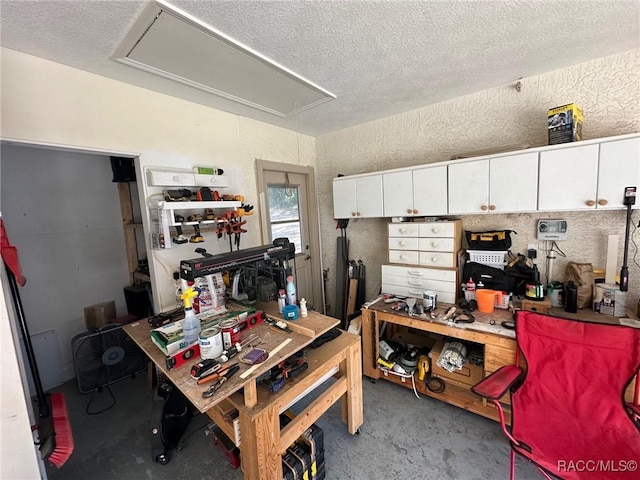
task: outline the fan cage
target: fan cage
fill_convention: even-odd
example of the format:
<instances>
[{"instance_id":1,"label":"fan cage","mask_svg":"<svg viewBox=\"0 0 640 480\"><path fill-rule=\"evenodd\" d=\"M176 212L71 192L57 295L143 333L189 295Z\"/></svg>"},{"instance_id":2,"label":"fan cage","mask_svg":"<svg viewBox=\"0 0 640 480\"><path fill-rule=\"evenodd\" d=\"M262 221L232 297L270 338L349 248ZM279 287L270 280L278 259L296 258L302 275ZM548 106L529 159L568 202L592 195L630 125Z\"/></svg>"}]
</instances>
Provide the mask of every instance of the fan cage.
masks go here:
<instances>
[{"instance_id":1,"label":"fan cage","mask_svg":"<svg viewBox=\"0 0 640 480\"><path fill-rule=\"evenodd\" d=\"M145 354L135 342L125 333L120 325L113 325L94 331L86 332L75 336L71 341L73 359L79 393L90 393L127 378L132 378L137 374L142 372L147 368L148 360Z\"/></svg>"}]
</instances>

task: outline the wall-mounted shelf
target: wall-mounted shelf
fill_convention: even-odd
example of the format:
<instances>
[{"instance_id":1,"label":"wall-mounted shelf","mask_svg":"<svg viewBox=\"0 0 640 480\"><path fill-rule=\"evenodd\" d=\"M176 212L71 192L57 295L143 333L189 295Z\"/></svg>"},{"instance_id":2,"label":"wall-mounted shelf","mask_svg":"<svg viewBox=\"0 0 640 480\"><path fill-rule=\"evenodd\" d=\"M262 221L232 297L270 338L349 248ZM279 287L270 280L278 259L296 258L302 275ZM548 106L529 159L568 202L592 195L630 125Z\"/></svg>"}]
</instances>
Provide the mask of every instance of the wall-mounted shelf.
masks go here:
<instances>
[{"instance_id":1,"label":"wall-mounted shelf","mask_svg":"<svg viewBox=\"0 0 640 480\"><path fill-rule=\"evenodd\" d=\"M214 209L237 208L241 206L241 202L237 201L187 201L185 202L164 202L162 209L165 210L177 210L200 209Z\"/></svg>"}]
</instances>

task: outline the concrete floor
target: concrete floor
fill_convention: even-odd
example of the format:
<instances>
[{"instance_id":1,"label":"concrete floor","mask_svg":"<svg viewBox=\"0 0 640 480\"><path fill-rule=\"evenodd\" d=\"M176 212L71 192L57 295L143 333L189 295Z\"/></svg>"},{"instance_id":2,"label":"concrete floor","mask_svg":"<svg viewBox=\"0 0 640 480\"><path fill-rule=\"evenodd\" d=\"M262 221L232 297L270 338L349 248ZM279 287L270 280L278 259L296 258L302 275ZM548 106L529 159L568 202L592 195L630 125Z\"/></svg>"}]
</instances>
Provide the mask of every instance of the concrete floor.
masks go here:
<instances>
[{"instance_id":1,"label":"concrete floor","mask_svg":"<svg viewBox=\"0 0 640 480\"><path fill-rule=\"evenodd\" d=\"M509 472L509 448L497 423L431 398L416 398L412 391L382 380L373 385L365 376L363 380L364 411L365 421L360 435L350 436L342 422L339 405L335 405L316 423L324 430L327 480L379 480L422 479L490 480L507 479ZM64 384L58 391L65 393L75 444L75 451L65 465L58 469L47 467L48 478L52 480L117 480L135 479L158 480L183 478L191 480L241 480L243 472L231 468L221 452L212 443L212 437L204 434L209 421L205 415L198 415L192 419L184 438L183 448L169 452L170 462L164 466L152 461L149 436L149 421L153 394L147 387L145 374L133 379L127 379L110 386L117 401L112 409L97 415L88 415L85 411L91 395L79 395L74 381ZM542 478L531 464L519 459L517 473L518 480L537 480ZM104 392L95 395L90 407L93 412L110 403L109 394ZM293 410L300 410L308 400L304 398Z\"/></svg>"}]
</instances>

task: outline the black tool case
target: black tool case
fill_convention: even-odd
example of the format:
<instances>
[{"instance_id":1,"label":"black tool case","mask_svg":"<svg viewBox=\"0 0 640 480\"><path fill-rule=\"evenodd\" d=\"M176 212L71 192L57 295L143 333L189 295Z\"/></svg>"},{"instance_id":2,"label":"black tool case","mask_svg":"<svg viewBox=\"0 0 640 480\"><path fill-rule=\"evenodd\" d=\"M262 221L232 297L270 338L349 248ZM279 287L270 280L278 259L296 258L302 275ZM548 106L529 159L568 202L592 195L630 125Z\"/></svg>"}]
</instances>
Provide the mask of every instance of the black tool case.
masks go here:
<instances>
[{"instance_id":1,"label":"black tool case","mask_svg":"<svg viewBox=\"0 0 640 480\"><path fill-rule=\"evenodd\" d=\"M295 442L294 444L287 449L287 453L293 458L291 462L304 465L307 475L308 480L323 480L325 477L325 460L324 437L322 429L313 423ZM285 426L296 416L288 411L280 416L281 427ZM283 455L283 468L285 480L296 477L287 477L287 469L284 469L284 462L288 463ZM296 470L292 467L291 470Z\"/></svg>"}]
</instances>

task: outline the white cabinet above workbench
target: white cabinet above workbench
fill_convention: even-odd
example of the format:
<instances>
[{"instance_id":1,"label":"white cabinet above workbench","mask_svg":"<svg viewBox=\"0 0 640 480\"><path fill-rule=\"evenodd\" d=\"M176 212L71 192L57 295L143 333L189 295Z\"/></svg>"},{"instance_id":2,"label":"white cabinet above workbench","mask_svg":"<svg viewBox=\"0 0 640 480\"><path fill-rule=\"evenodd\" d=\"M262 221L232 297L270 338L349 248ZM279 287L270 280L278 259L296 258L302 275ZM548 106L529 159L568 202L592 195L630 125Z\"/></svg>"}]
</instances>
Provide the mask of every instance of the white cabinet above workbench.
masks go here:
<instances>
[{"instance_id":1,"label":"white cabinet above workbench","mask_svg":"<svg viewBox=\"0 0 640 480\"><path fill-rule=\"evenodd\" d=\"M574 210L617 209L624 208L623 201L625 187L630 186L640 187L640 137L588 145L572 145L562 149L540 152L540 170L539 209L544 211L561 210Z\"/></svg>"},{"instance_id":2,"label":"white cabinet above workbench","mask_svg":"<svg viewBox=\"0 0 640 480\"><path fill-rule=\"evenodd\" d=\"M504 156L483 160L475 160L449 165L449 214L501 213L535 211L537 207L538 173L538 152L528 152L520 154Z\"/></svg>"},{"instance_id":3,"label":"white cabinet above workbench","mask_svg":"<svg viewBox=\"0 0 640 480\"><path fill-rule=\"evenodd\" d=\"M384 205L384 217L421 216L447 215L447 167L439 165L400 171L383 173Z\"/></svg>"},{"instance_id":4,"label":"white cabinet above workbench","mask_svg":"<svg viewBox=\"0 0 640 480\"><path fill-rule=\"evenodd\" d=\"M333 181L334 218L338 219L353 218L376 218L383 217L383 197L382 174L372 174L354 177L337 177Z\"/></svg>"},{"instance_id":5,"label":"white cabinet above workbench","mask_svg":"<svg viewBox=\"0 0 640 480\"><path fill-rule=\"evenodd\" d=\"M640 134L636 133L601 139L534 148L512 152L435 163L334 179L334 210L336 218L369 217L404 217L545 211L623 209L622 201L625 187L632 186L640 187ZM640 201L633 208L640 209ZM367 182L367 188L361 188Z\"/></svg>"}]
</instances>

